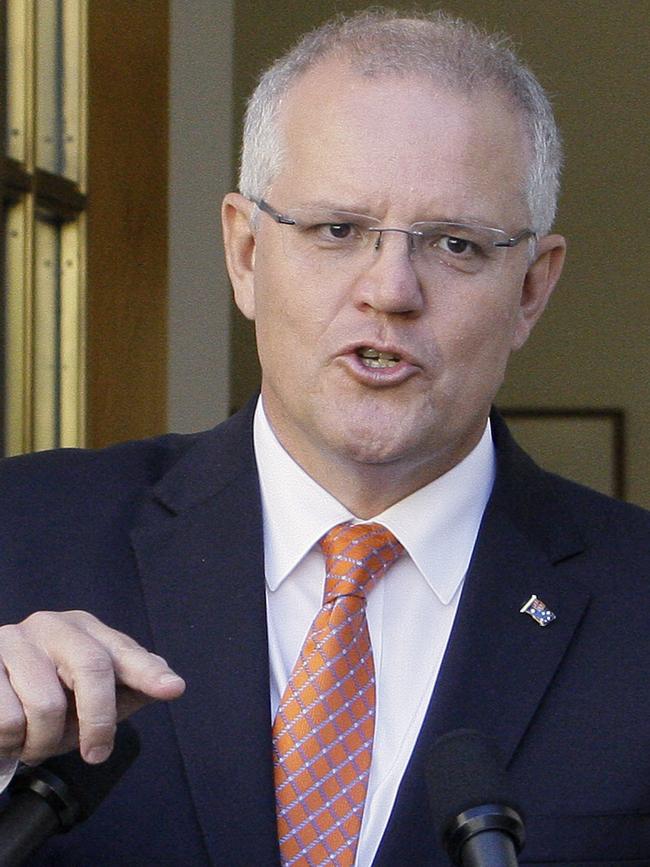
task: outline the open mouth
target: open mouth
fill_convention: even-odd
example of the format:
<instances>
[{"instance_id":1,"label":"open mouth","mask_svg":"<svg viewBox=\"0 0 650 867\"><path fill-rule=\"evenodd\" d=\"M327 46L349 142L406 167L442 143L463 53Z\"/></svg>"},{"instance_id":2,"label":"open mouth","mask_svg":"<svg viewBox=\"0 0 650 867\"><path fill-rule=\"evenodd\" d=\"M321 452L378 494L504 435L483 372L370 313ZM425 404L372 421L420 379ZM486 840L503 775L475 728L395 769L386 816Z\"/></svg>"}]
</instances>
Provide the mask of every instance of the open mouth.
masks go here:
<instances>
[{"instance_id":1,"label":"open mouth","mask_svg":"<svg viewBox=\"0 0 650 867\"><path fill-rule=\"evenodd\" d=\"M357 355L365 367L370 368L388 368L396 366L401 360L400 356L393 353L379 351L370 347L362 347L357 350Z\"/></svg>"}]
</instances>

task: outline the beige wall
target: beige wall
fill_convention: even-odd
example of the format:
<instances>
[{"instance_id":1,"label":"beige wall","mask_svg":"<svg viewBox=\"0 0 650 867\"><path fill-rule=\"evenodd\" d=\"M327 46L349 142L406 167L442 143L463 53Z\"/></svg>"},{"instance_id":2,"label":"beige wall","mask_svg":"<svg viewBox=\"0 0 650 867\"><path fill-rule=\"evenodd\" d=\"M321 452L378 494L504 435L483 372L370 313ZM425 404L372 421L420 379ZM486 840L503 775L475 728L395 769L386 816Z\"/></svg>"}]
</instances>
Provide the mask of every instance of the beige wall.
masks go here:
<instances>
[{"instance_id":1,"label":"beige wall","mask_svg":"<svg viewBox=\"0 0 650 867\"><path fill-rule=\"evenodd\" d=\"M227 417L229 408L229 362L230 290L221 250L220 225L220 204L223 193L233 186L231 74L233 37L231 0L170 0L169 254L168 361L167 381L168 393L167 425L170 430L186 432L206 428Z\"/></svg>"},{"instance_id":2,"label":"beige wall","mask_svg":"<svg viewBox=\"0 0 650 867\"><path fill-rule=\"evenodd\" d=\"M565 275L545 318L526 348L515 359L499 400L502 407L623 408L627 417L627 498L650 508L650 401L650 359L647 346L650 328L650 250L647 214L648 168L648 62L650 3L645 0L552 0L505 3L500 0L450 0L443 8L511 34L553 98L566 145L567 161L565 184L557 226L569 239L570 253ZM317 24L334 12L363 8L366 3L286 0L264 4L251 0L235 2L234 102L239 112L259 70L307 28ZM257 383L257 371L252 359L250 331L238 316L235 322L231 388L234 403L239 406ZM596 464L608 456L592 455ZM393 3L407 9L411 3Z\"/></svg>"}]
</instances>

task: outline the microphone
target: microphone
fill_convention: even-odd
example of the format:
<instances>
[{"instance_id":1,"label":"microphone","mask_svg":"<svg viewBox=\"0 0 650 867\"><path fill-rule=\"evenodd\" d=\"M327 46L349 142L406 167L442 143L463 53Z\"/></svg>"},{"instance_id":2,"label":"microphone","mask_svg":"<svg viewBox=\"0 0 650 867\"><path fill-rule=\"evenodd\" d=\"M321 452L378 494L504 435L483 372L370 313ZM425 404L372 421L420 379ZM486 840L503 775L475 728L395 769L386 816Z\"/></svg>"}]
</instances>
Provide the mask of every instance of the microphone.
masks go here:
<instances>
[{"instance_id":1,"label":"microphone","mask_svg":"<svg viewBox=\"0 0 650 867\"><path fill-rule=\"evenodd\" d=\"M460 729L444 735L437 740L430 753L426 774L431 809L445 849L453 864L459 867L518 867L517 854L524 845L525 837L522 818L507 793L503 763L496 742L476 730Z\"/></svg>"},{"instance_id":2,"label":"microphone","mask_svg":"<svg viewBox=\"0 0 650 867\"><path fill-rule=\"evenodd\" d=\"M90 816L118 782L139 754L139 738L131 723L123 722L117 728L113 752L105 762L99 765L88 765L78 751L55 757L38 766L21 768L9 785L10 802L0 817L0 867L17 867L43 843L52 834L67 831L74 825Z\"/></svg>"}]
</instances>

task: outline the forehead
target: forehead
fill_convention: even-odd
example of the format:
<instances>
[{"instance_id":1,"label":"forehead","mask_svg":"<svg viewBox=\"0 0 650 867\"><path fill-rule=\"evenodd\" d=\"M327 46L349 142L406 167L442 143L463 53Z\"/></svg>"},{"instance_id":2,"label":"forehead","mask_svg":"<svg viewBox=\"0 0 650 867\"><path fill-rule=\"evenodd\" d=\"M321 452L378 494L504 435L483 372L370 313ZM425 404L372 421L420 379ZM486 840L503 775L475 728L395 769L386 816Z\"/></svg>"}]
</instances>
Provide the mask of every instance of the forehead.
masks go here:
<instances>
[{"instance_id":1,"label":"forehead","mask_svg":"<svg viewBox=\"0 0 650 867\"><path fill-rule=\"evenodd\" d=\"M331 200L357 209L364 207L382 217L384 209L409 210L408 218L416 219L418 215L502 219L525 209L523 193L527 162L527 142L521 119L502 94L485 89L468 94L440 86L423 76L395 76L365 77L342 62L328 59L309 71L290 89L280 111L280 125L283 154L282 168L267 194L284 206Z\"/></svg>"}]
</instances>

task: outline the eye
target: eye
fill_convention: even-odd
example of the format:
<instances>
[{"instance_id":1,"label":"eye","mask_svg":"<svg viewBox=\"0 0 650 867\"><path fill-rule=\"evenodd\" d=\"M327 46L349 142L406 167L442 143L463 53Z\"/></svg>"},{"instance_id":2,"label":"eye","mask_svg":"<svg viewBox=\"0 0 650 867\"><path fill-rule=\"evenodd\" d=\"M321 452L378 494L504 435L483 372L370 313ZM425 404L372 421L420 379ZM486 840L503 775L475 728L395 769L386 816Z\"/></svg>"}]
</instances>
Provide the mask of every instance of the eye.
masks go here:
<instances>
[{"instance_id":1,"label":"eye","mask_svg":"<svg viewBox=\"0 0 650 867\"><path fill-rule=\"evenodd\" d=\"M350 245L362 238L363 234L361 228L356 224L349 222L342 222L338 223L328 222L323 222L318 224L314 224L310 229L310 233L315 240L324 245L328 244L333 245Z\"/></svg>"},{"instance_id":2,"label":"eye","mask_svg":"<svg viewBox=\"0 0 650 867\"><path fill-rule=\"evenodd\" d=\"M467 239L454 236L441 236L438 241L438 245L443 252L449 253L455 256L462 256L466 257L478 254L481 250L478 246Z\"/></svg>"},{"instance_id":3,"label":"eye","mask_svg":"<svg viewBox=\"0 0 650 867\"><path fill-rule=\"evenodd\" d=\"M348 223L342 223L338 224L329 224L325 227L331 236L339 240L346 239L352 234L353 228L352 224Z\"/></svg>"}]
</instances>

